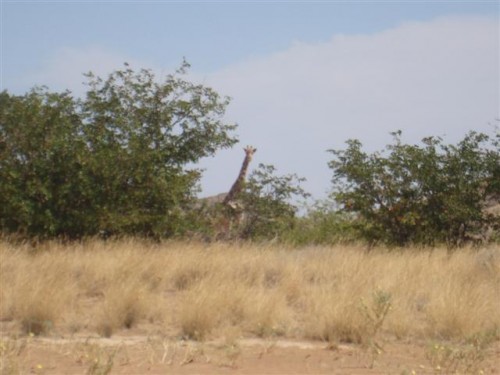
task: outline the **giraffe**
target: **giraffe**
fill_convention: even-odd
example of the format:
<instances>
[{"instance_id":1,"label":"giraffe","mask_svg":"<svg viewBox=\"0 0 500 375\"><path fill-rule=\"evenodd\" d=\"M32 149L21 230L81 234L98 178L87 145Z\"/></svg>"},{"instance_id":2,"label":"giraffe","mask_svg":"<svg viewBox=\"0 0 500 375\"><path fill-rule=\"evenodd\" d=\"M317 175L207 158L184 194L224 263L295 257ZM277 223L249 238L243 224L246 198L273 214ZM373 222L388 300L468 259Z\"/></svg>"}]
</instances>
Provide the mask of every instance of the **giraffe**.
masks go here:
<instances>
[{"instance_id":1,"label":"giraffe","mask_svg":"<svg viewBox=\"0 0 500 375\"><path fill-rule=\"evenodd\" d=\"M240 171L236 180L229 191L225 196L222 202L224 206L229 207L236 211L239 205L237 201L240 194L243 189L248 168L253 156L257 149L250 146L248 146L244 149L245 153L245 157L242 164Z\"/></svg>"},{"instance_id":2,"label":"giraffe","mask_svg":"<svg viewBox=\"0 0 500 375\"><path fill-rule=\"evenodd\" d=\"M244 150L245 152L245 156L239 173L235 181L227 194L223 195L222 206L224 209L220 218L219 224L220 232L216 235L220 239L224 238L229 239L234 235L233 230L233 226L239 227L243 219L244 211L244 207L239 198L244 186L248 168L253 156L257 149L248 145Z\"/></svg>"},{"instance_id":3,"label":"giraffe","mask_svg":"<svg viewBox=\"0 0 500 375\"><path fill-rule=\"evenodd\" d=\"M222 193L211 197L203 198L199 201L198 208L202 210L200 212L210 218L215 232L215 239L229 239L234 235L233 230L234 225L239 226L243 220L244 212L244 208L243 204L239 199L244 186L248 168L253 156L257 149L250 146L244 147L245 156L239 173L230 190L226 193Z\"/></svg>"}]
</instances>

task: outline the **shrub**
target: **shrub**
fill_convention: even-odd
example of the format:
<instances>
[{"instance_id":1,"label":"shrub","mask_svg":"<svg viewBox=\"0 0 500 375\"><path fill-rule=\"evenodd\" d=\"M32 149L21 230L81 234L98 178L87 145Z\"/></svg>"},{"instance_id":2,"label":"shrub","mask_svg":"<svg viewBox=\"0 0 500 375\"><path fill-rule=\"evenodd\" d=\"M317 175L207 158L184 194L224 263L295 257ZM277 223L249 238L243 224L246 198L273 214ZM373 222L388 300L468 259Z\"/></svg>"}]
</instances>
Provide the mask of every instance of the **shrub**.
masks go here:
<instances>
[{"instance_id":1,"label":"shrub","mask_svg":"<svg viewBox=\"0 0 500 375\"><path fill-rule=\"evenodd\" d=\"M401 245L412 243L429 244L445 242L452 246L463 243L466 239L482 232L486 226L500 227L499 217L484 213L485 201L500 198L500 132L495 139L483 134L471 132L456 145L445 145L441 138L429 137L423 139L423 146L403 144L400 138L402 132L394 132L394 144L387 146L383 151L370 154L363 151L361 142L350 139L346 150L329 150L335 158L328 163L333 172L333 197L339 205L342 212L353 214L357 217L357 228L361 236L371 242L379 241L390 244Z\"/></svg>"},{"instance_id":2,"label":"shrub","mask_svg":"<svg viewBox=\"0 0 500 375\"><path fill-rule=\"evenodd\" d=\"M20 233L27 236L76 238L99 234L112 235L133 234L156 237L169 236L183 231L189 220L184 211L194 198L201 171L187 167L203 157L213 155L217 149L231 146L236 141L229 134L236 126L223 123L222 118L228 101L209 88L191 83L181 78L189 66L185 62L175 74L169 75L159 84L150 70L135 72L126 65L124 69L115 71L105 80L88 73L88 90L84 99L75 99L70 92L50 93L46 88L36 88L21 96L11 95L5 91L0 94L0 205L0 230L7 233Z\"/></svg>"}]
</instances>

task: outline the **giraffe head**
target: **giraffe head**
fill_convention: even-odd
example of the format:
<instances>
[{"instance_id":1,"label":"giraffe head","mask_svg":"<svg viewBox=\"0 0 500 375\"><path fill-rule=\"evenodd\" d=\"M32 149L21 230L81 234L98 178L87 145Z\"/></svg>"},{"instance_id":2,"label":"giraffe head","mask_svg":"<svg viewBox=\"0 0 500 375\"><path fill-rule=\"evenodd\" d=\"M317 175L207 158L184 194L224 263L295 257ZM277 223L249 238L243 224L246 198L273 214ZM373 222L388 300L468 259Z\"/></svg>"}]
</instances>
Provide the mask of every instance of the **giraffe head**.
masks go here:
<instances>
[{"instance_id":1,"label":"giraffe head","mask_svg":"<svg viewBox=\"0 0 500 375\"><path fill-rule=\"evenodd\" d=\"M257 151L257 149L251 146L248 146L244 148L245 153L248 158L252 158L253 154Z\"/></svg>"}]
</instances>

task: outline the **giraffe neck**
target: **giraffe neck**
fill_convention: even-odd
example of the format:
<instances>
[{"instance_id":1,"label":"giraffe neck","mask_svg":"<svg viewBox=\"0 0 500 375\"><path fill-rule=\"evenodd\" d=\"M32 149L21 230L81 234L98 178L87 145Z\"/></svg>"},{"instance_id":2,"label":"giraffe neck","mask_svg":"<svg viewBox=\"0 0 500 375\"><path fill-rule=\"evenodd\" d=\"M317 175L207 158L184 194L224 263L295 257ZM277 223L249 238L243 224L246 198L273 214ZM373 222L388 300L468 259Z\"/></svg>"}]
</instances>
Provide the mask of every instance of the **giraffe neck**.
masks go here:
<instances>
[{"instance_id":1,"label":"giraffe neck","mask_svg":"<svg viewBox=\"0 0 500 375\"><path fill-rule=\"evenodd\" d=\"M251 161L251 156L247 155L244 160L239 174L236 180L232 186L230 190L226 196L223 203L226 204L235 199L238 194L240 193L243 188L244 183L250 161Z\"/></svg>"}]
</instances>

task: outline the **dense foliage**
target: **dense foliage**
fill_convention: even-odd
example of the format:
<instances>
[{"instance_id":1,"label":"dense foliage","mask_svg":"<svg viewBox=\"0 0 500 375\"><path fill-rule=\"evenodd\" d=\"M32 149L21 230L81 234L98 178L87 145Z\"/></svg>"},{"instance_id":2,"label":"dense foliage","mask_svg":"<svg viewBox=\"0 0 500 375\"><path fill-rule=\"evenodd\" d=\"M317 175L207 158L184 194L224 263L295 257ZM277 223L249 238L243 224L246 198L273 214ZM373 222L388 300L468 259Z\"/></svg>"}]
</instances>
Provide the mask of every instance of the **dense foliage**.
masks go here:
<instances>
[{"instance_id":1,"label":"dense foliage","mask_svg":"<svg viewBox=\"0 0 500 375\"><path fill-rule=\"evenodd\" d=\"M105 80L88 73L88 90L84 99L76 99L69 93L51 93L41 87L21 96L11 95L5 91L0 94L0 226L3 232L44 237L61 236L71 238L100 234L112 235L135 234L150 236L169 236L183 230L184 222L189 219L183 209L194 199L200 171L186 167L222 148L230 147L236 140L229 134L236 126L223 123L222 118L228 101L209 88L191 83L181 78L189 66L185 62L175 74L169 75L159 84L150 70L135 72L127 66L113 73Z\"/></svg>"},{"instance_id":2,"label":"dense foliage","mask_svg":"<svg viewBox=\"0 0 500 375\"><path fill-rule=\"evenodd\" d=\"M362 144L357 140L348 141L346 150L331 150L334 159L328 163L333 172L333 197L340 206L340 210L351 214L356 219L353 223L363 238L371 242L382 242L390 244L403 245L411 243L430 244L445 242L451 245L457 245L471 238L479 238L488 230L498 230L498 217L484 211L487 201L497 201L500 197L500 134L494 138L472 132L456 145L447 145L439 138L430 137L423 139L422 145L410 145L401 143L400 132L395 132L393 144L387 146L384 151L368 154L362 150Z\"/></svg>"},{"instance_id":3,"label":"dense foliage","mask_svg":"<svg viewBox=\"0 0 500 375\"><path fill-rule=\"evenodd\" d=\"M207 209L207 203L196 199L201 171L193 167L202 158L235 144L234 125L223 122L223 116L229 101L208 87L194 84L182 78L190 65L183 63L178 71L159 82L149 70L132 71L127 64L104 79L88 74L88 89L84 98L76 98L69 92L53 93L44 88L34 88L25 95L15 96L5 91L0 94L0 233L40 238L133 235L161 238L176 236L216 239L277 239L297 244L363 241L393 245L448 243L453 246L472 240L499 240L500 218L485 208L500 201L500 133L494 137L472 132L456 145L445 144L441 138L427 137L418 145L402 144L400 132L394 133L394 142L380 152L366 153L358 140L349 140L345 150L329 150L334 158L328 163L333 174L331 199L306 208L298 215L298 204L310 196L301 187L302 179L294 174L279 176L273 166L261 164L249 177L234 209L219 202Z\"/></svg>"},{"instance_id":4,"label":"dense foliage","mask_svg":"<svg viewBox=\"0 0 500 375\"><path fill-rule=\"evenodd\" d=\"M245 207L245 216L241 230L241 238L252 239L273 239L282 237L284 233L286 233L293 229L296 223L297 205L290 202L301 199L304 200L310 196L300 185L305 180L294 174L282 175L276 175L276 168L271 165L260 164L256 170L254 170L247 181L242 199Z\"/></svg>"}]
</instances>

